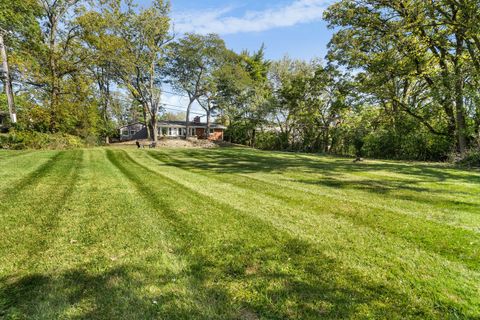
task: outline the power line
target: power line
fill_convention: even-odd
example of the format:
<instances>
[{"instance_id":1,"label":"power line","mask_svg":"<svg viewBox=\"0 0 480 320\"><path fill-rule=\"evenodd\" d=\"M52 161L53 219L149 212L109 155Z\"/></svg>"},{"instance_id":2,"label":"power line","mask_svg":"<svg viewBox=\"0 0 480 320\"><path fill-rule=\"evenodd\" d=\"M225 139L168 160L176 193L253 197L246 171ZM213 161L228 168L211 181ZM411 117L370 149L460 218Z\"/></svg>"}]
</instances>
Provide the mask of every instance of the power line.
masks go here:
<instances>
[{"instance_id":1,"label":"power line","mask_svg":"<svg viewBox=\"0 0 480 320\"><path fill-rule=\"evenodd\" d=\"M180 112L185 112L186 107L167 103L159 103L161 104L163 109ZM135 100L130 100L123 98L117 97L112 98L115 100L119 100L128 103L132 104L131 103L135 102ZM190 111L191 114L204 116L204 113L202 113L194 111Z\"/></svg>"},{"instance_id":2,"label":"power line","mask_svg":"<svg viewBox=\"0 0 480 320\"><path fill-rule=\"evenodd\" d=\"M178 96L186 98L190 98L188 96L177 93L172 92L168 91L162 91L162 93L166 93L166 94Z\"/></svg>"},{"instance_id":3,"label":"power line","mask_svg":"<svg viewBox=\"0 0 480 320\"><path fill-rule=\"evenodd\" d=\"M185 112L185 106L176 105L167 103L159 103L161 104L163 109L180 112ZM118 100L131 104L135 103L135 99L129 100L124 98L120 98L119 96L111 98L114 100ZM181 97L188 98L188 96L183 95L176 93L168 91L163 91L161 92L166 93L171 95L175 95ZM202 113L194 111L190 111L191 114L205 116L204 113ZM15 83L19 84L23 83L17 82Z\"/></svg>"}]
</instances>

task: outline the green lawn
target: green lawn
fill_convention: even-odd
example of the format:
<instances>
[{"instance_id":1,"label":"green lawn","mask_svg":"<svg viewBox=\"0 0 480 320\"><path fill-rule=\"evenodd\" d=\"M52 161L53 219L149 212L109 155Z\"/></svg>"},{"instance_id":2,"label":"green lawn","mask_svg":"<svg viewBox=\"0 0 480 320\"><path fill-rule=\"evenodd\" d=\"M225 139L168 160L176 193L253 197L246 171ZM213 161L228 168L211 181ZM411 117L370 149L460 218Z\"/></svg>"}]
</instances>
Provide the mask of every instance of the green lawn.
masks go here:
<instances>
[{"instance_id":1,"label":"green lawn","mask_svg":"<svg viewBox=\"0 0 480 320\"><path fill-rule=\"evenodd\" d=\"M207 150L168 150L100 149L29 152L0 151L0 318L11 319L216 319L429 318L480 318L480 172L452 168L445 165L373 161L355 164L351 160L300 154L271 153L238 148Z\"/></svg>"}]
</instances>

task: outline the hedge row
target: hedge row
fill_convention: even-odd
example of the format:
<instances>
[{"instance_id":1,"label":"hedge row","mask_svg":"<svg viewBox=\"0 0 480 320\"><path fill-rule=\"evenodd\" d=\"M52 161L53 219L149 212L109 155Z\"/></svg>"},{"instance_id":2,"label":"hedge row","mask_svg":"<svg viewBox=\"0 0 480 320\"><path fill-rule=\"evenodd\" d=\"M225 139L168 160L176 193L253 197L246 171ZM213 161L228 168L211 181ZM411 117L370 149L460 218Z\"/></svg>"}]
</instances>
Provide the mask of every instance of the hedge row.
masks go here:
<instances>
[{"instance_id":1,"label":"hedge row","mask_svg":"<svg viewBox=\"0 0 480 320\"><path fill-rule=\"evenodd\" d=\"M0 148L5 149L21 150L24 149L69 149L85 147L85 142L79 137L63 133L58 133L50 134L31 131L10 131L9 133L0 135Z\"/></svg>"}]
</instances>

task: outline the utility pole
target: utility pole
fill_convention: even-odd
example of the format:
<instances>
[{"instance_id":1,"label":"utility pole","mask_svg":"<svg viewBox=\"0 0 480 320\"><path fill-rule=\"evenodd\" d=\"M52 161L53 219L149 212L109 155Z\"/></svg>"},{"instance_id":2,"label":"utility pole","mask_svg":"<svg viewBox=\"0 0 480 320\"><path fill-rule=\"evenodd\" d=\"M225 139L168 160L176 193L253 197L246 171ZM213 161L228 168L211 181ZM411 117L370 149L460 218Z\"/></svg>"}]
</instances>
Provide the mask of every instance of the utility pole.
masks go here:
<instances>
[{"instance_id":1,"label":"utility pole","mask_svg":"<svg viewBox=\"0 0 480 320\"><path fill-rule=\"evenodd\" d=\"M8 64L6 50L4 43L4 36L8 32L0 27L0 53L2 61L2 72L1 76L4 80L5 90L7 97L7 101L11 120L12 124L17 122L16 111L14 103L13 93L11 85Z\"/></svg>"}]
</instances>

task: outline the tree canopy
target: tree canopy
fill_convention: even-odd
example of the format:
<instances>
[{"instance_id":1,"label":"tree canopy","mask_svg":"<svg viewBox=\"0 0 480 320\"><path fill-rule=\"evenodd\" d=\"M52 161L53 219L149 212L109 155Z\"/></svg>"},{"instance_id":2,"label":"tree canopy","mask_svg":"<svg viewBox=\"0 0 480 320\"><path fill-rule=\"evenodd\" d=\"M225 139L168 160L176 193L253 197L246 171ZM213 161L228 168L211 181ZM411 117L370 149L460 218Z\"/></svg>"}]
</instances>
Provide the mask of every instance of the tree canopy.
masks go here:
<instances>
[{"instance_id":1,"label":"tree canopy","mask_svg":"<svg viewBox=\"0 0 480 320\"><path fill-rule=\"evenodd\" d=\"M116 127L129 121L143 121L148 127L152 140L158 139L157 121L167 112L161 98L166 90L187 98L184 117L189 123L193 104L198 103L206 113L208 126L213 118L229 126L225 137L231 141L267 149L429 160L444 160L454 155L462 157L480 148L480 26L480 7L477 0L404 1L358 0L340 0L330 5L323 16L334 32L325 59L300 60L287 57L272 61L266 59L264 45L255 52L229 50L217 34L202 35L193 33L174 35L171 24L169 1L156 0L148 7L136 7L131 0L25 0L0 2L0 27L9 33L5 38L19 120L16 129L46 132L62 132L97 141L106 141L117 134ZM5 110L5 100L2 95L0 102Z\"/></svg>"}]
</instances>

